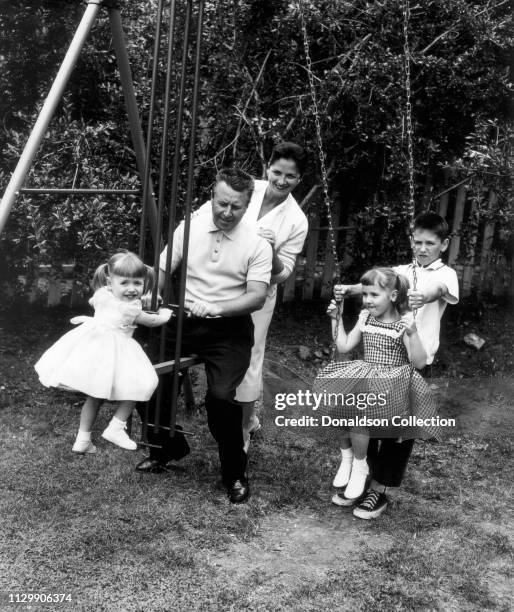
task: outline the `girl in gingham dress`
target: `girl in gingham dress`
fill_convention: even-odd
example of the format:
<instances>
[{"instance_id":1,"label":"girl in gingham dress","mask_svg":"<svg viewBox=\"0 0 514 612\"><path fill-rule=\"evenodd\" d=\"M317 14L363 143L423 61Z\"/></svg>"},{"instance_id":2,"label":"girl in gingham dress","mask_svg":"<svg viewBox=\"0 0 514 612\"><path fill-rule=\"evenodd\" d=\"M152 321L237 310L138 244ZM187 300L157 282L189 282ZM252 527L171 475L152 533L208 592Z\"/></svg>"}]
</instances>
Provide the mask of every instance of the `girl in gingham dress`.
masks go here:
<instances>
[{"instance_id":1,"label":"girl in gingham dress","mask_svg":"<svg viewBox=\"0 0 514 612\"><path fill-rule=\"evenodd\" d=\"M356 499L364 492L369 471L366 456L371 431L376 437L431 438L438 437L438 428L430 425L421 427L409 425L401 427L406 421L404 417L420 417L425 420L435 416L435 403L424 380L414 368L423 368L426 364L427 356L417 332L415 318L408 310L408 280L389 268L375 268L365 273L362 278L363 309L355 326L349 333L345 333L341 312L338 316L335 301L331 302L328 312L332 320L332 328L338 352L347 353L363 342L364 360L331 363L315 378L314 391L319 393L334 394L326 404L332 418L360 419L359 426L349 428L349 433L341 442L342 462L333 484L337 488L344 487L344 499ZM362 426L363 418L381 420L381 428Z\"/></svg>"}]
</instances>

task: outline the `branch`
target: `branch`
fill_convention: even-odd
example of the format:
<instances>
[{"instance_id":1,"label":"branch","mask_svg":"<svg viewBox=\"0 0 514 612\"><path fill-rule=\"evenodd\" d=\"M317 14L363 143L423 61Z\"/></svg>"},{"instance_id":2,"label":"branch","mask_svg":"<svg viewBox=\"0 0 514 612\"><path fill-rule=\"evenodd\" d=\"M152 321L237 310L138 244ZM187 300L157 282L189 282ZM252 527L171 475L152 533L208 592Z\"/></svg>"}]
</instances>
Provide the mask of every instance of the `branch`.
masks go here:
<instances>
[{"instance_id":1,"label":"branch","mask_svg":"<svg viewBox=\"0 0 514 612\"><path fill-rule=\"evenodd\" d=\"M201 166L205 165L214 160L225 152L228 148L233 147L233 155L235 155L235 151L242 127L243 120L246 120L245 116L245 112L253 96L258 83L262 76L265 65L271 53L271 48L267 54L264 60L258 75L254 83L251 92L241 112L237 106L235 106L236 111L239 115L240 118L238 124L235 135L231 141L221 149L212 157L199 164Z\"/></svg>"},{"instance_id":2,"label":"branch","mask_svg":"<svg viewBox=\"0 0 514 612\"><path fill-rule=\"evenodd\" d=\"M249 105L252 98L256 92L257 86L262 77L264 70L266 64L272 51L271 48L266 55L260 69L258 74L253 84L250 94L240 114L240 119L237 126L236 131L235 139L233 142L233 157L235 157L237 145L238 140L240 135L243 118L246 116L246 111ZM251 82L252 80L248 70L247 71L248 76Z\"/></svg>"},{"instance_id":3,"label":"branch","mask_svg":"<svg viewBox=\"0 0 514 612\"><path fill-rule=\"evenodd\" d=\"M431 201L432 201L453 190L467 182L475 173L471 173L462 180L453 185L439 193L431 197Z\"/></svg>"},{"instance_id":4,"label":"branch","mask_svg":"<svg viewBox=\"0 0 514 612\"><path fill-rule=\"evenodd\" d=\"M441 39L451 32L453 32L458 24L453 25L451 28L439 35L426 47L420 52L420 56L424 54Z\"/></svg>"},{"instance_id":5,"label":"branch","mask_svg":"<svg viewBox=\"0 0 514 612\"><path fill-rule=\"evenodd\" d=\"M431 43L420 52L420 56L424 54L433 46L440 40L450 33L454 31L459 24L457 21L452 27L436 37ZM475 18L486 12L490 10L494 10L505 4L511 0L504 0L492 8L488 7L479 12L474 15L474 19Z\"/></svg>"},{"instance_id":6,"label":"branch","mask_svg":"<svg viewBox=\"0 0 514 612\"><path fill-rule=\"evenodd\" d=\"M307 204L311 201L314 196L319 190L322 184L318 183L313 185L309 191L299 203L300 208L303 210ZM327 178L331 175L335 168L335 162L336 161L332 160L327 170Z\"/></svg>"}]
</instances>

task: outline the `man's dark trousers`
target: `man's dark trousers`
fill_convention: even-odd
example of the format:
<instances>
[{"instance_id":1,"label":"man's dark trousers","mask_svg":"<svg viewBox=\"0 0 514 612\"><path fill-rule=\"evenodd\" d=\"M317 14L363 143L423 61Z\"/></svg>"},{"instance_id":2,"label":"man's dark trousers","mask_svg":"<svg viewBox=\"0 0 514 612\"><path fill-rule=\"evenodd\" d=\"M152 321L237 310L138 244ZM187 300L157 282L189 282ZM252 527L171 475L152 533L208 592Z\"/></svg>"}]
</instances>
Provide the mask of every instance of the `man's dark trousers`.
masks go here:
<instances>
[{"instance_id":1,"label":"man's dark trousers","mask_svg":"<svg viewBox=\"0 0 514 612\"><path fill-rule=\"evenodd\" d=\"M204 362L208 388L205 400L209 428L218 445L223 481L228 485L239 479L244 481L246 477L247 456L243 449L244 445L242 429L242 407L235 399L236 388L242 380L249 366L253 341L253 323L250 315L232 317L204 318L184 318L181 355L196 354ZM149 457L165 463L178 455L176 446L180 441L179 435L171 439L166 429L155 433L152 427L148 427L148 443L158 445L163 448L151 448ZM169 425L171 405L171 376L165 376L164 381L159 422L164 425ZM176 321L172 319L166 329L166 359L173 359L176 341ZM152 407L150 413L150 422L154 423Z\"/></svg>"}]
</instances>

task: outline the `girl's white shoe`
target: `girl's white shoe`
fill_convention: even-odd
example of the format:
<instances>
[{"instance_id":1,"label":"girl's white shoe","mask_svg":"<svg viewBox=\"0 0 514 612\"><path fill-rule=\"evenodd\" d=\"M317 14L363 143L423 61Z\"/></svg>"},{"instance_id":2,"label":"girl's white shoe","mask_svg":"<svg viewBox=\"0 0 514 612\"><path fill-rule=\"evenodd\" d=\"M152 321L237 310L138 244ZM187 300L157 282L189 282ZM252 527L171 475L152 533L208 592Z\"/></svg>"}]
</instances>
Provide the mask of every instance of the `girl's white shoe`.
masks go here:
<instances>
[{"instance_id":1,"label":"girl's white shoe","mask_svg":"<svg viewBox=\"0 0 514 612\"><path fill-rule=\"evenodd\" d=\"M97 450L93 443L89 440L80 441L76 440L72 448L72 452L83 454L94 454Z\"/></svg>"},{"instance_id":2,"label":"girl's white shoe","mask_svg":"<svg viewBox=\"0 0 514 612\"><path fill-rule=\"evenodd\" d=\"M105 439L121 448L128 450L137 450L137 443L130 439L125 430L126 424L121 427L118 426L111 421L108 426L101 435Z\"/></svg>"},{"instance_id":3,"label":"girl's white shoe","mask_svg":"<svg viewBox=\"0 0 514 612\"><path fill-rule=\"evenodd\" d=\"M369 469L366 460L353 460L352 469L349 481L344 493L344 497L348 499L355 499L359 497L364 493L366 485L366 481L369 473Z\"/></svg>"}]
</instances>

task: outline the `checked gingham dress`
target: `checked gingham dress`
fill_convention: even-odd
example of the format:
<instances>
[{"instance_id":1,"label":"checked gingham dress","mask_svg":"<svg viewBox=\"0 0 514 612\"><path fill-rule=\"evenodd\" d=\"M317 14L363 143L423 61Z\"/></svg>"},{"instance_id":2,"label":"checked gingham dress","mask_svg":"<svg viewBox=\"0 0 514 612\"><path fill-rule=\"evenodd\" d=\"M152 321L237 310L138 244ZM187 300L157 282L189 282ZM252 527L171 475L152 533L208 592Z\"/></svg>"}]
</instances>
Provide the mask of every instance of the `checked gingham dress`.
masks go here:
<instances>
[{"instance_id":1,"label":"checked gingham dress","mask_svg":"<svg viewBox=\"0 0 514 612\"><path fill-rule=\"evenodd\" d=\"M433 395L422 377L409 362L408 355L403 339L404 329L400 322L384 323L374 318L365 308L360 314L358 324L362 333L364 352L364 360L332 362L319 373L314 382L313 389L315 393L325 393L326 401L320 411L334 418L351 419L364 416L374 419L386 419L392 425L393 416L403 418L411 415L425 419L436 416L436 404ZM373 437L418 438L440 438L438 426L427 425L422 427L414 426L403 427L393 426L387 428L371 427ZM364 394L371 399L368 404L356 406L348 397ZM381 400L372 399L381 394ZM327 394L339 394L331 397Z\"/></svg>"}]
</instances>

